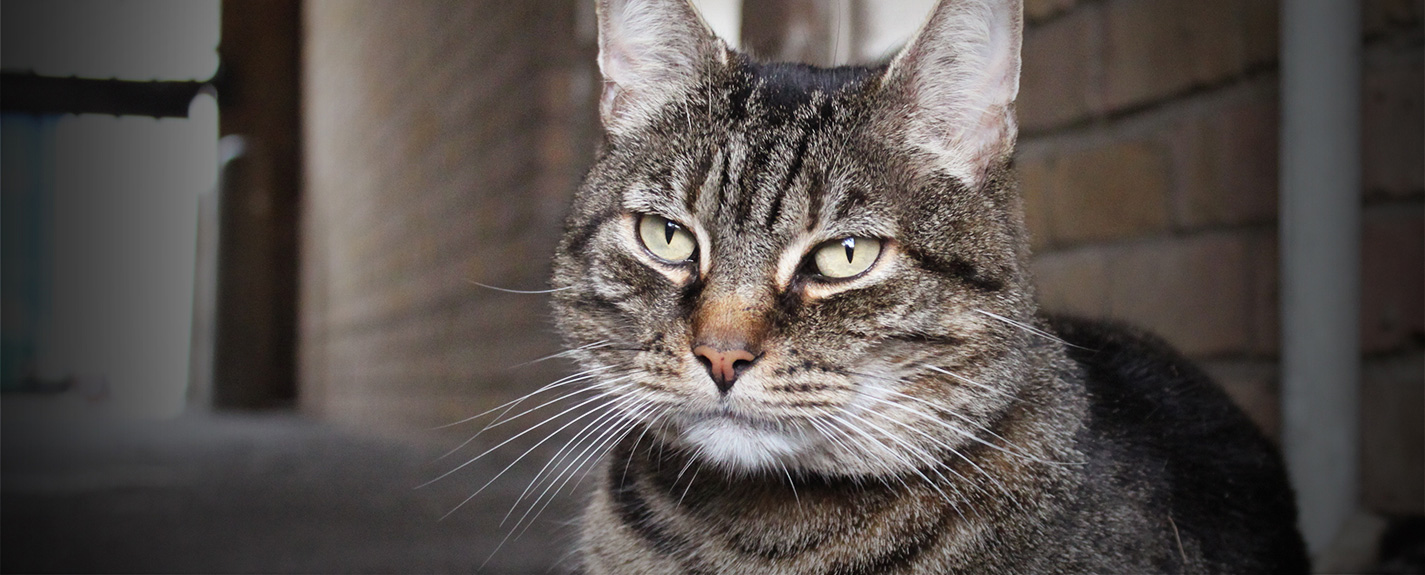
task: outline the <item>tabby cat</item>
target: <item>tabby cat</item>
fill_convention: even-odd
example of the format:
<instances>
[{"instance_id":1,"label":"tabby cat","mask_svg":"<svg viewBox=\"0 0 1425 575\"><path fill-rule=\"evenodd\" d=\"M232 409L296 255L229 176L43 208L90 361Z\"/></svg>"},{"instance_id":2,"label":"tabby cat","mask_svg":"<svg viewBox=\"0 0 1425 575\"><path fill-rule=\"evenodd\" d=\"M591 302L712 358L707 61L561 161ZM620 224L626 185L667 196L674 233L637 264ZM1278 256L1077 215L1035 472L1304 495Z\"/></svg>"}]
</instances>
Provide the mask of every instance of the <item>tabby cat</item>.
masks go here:
<instances>
[{"instance_id":1,"label":"tabby cat","mask_svg":"<svg viewBox=\"0 0 1425 575\"><path fill-rule=\"evenodd\" d=\"M816 574L925 573L1302 573L1308 569L1290 487L1271 444L1207 377L1155 337L1120 327L1039 316L1029 272L1026 234L1012 169L1022 21L1020 0L944 0L909 44L883 66L824 68L753 60L717 39L686 0L598 0L604 139L573 204L553 272L556 319L573 355L612 414L603 441L612 446L582 524L579 569L590 574L719 573Z\"/></svg>"}]
</instances>

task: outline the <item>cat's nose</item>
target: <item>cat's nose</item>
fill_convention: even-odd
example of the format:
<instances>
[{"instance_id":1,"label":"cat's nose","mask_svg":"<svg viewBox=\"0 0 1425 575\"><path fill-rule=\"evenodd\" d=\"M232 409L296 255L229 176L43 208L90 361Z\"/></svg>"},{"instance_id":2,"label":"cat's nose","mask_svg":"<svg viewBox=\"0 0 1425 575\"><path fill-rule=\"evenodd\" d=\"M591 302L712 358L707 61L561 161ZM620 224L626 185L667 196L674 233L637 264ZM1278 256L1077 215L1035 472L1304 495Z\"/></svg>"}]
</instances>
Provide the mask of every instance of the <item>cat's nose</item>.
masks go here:
<instances>
[{"instance_id":1,"label":"cat's nose","mask_svg":"<svg viewBox=\"0 0 1425 575\"><path fill-rule=\"evenodd\" d=\"M759 357L746 349L739 347L727 350L718 349L710 345L700 345L693 348L694 354L707 370L721 394L726 394L731 389L738 377L756 361Z\"/></svg>"}]
</instances>

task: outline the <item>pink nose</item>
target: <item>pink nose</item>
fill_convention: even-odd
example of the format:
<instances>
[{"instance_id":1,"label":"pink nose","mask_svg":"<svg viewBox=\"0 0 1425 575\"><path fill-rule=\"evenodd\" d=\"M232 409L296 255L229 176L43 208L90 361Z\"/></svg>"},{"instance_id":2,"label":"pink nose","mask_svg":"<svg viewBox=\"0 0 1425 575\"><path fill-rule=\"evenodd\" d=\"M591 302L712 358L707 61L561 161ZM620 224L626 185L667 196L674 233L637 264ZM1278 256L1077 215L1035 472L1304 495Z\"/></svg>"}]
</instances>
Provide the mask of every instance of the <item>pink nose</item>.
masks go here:
<instances>
[{"instance_id":1,"label":"pink nose","mask_svg":"<svg viewBox=\"0 0 1425 575\"><path fill-rule=\"evenodd\" d=\"M693 353L705 367L720 392L725 395L731 388L740 374L748 368L757 360L757 356L744 349L738 348L725 351L719 350L707 345L701 345L693 348Z\"/></svg>"}]
</instances>

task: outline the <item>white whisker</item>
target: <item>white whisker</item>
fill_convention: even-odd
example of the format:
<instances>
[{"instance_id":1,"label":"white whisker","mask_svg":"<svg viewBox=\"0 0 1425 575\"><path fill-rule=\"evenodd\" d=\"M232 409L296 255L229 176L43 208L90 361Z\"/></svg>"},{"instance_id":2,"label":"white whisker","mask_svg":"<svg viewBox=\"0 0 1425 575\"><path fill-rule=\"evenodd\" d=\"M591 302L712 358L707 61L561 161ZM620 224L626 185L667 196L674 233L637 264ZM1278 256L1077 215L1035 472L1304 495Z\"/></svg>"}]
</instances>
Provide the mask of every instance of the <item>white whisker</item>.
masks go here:
<instances>
[{"instance_id":1,"label":"white whisker","mask_svg":"<svg viewBox=\"0 0 1425 575\"><path fill-rule=\"evenodd\" d=\"M556 414L533 426L507 439L439 476L416 487L417 489L425 487L450 475L471 464L501 447L567 413L597 400L608 396L618 390L632 386L632 384L624 384L626 385L606 390L595 396L585 400ZM537 444L535 447L547 440L559 431L579 420L598 411L592 410L563 425Z\"/></svg>"},{"instance_id":2,"label":"white whisker","mask_svg":"<svg viewBox=\"0 0 1425 575\"><path fill-rule=\"evenodd\" d=\"M545 356L513 365L506 369L511 369L511 370L558 358L565 357L584 351L606 347L612 343L608 340L601 340L599 341Z\"/></svg>"},{"instance_id":3,"label":"white whisker","mask_svg":"<svg viewBox=\"0 0 1425 575\"><path fill-rule=\"evenodd\" d=\"M572 379L614 367L615 366L605 366L599 368L595 368L567 376L539 388L532 392L477 414L456 421L431 428L431 430L439 430L463 424L475 420L500 409L512 406L532 396L567 383Z\"/></svg>"},{"instance_id":4,"label":"white whisker","mask_svg":"<svg viewBox=\"0 0 1425 575\"><path fill-rule=\"evenodd\" d=\"M1087 348L1070 343L1055 335L1032 326L997 314L977 308L972 311L974 311L1003 322L1031 333L1067 346L1088 350Z\"/></svg>"},{"instance_id":5,"label":"white whisker","mask_svg":"<svg viewBox=\"0 0 1425 575\"><path fill-rule=\"evenodd\" d=\"M522 290L505 288L489 285L471 280L466 279L467 282L477 286L505 293L530 295L547 294L572 289L577 286L568 286L543 290Z\"/></svg>"}]
</instances>

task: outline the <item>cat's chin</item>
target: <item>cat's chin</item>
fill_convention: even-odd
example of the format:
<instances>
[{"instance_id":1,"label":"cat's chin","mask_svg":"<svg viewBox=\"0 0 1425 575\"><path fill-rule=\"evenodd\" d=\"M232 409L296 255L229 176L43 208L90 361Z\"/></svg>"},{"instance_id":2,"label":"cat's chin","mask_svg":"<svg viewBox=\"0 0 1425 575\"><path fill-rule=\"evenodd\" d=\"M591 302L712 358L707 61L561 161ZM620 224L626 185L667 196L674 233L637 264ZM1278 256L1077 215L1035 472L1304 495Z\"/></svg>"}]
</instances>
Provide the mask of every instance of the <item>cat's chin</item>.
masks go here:
<instances>
[{"instance_id":1,"label":"cat's chin","mask_svg":"<svg viewBox=\"0 0 1425 575\"><path fill-rule=\"evenodd\" d=\"M695 451L700 459L737 471L751 472L782 468L789 462L802 458L813 446L812 441L803 434L786 431L728 416L706 416L684 425L680 439Z\"/></svg>"}]
</instances>

